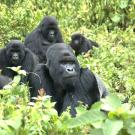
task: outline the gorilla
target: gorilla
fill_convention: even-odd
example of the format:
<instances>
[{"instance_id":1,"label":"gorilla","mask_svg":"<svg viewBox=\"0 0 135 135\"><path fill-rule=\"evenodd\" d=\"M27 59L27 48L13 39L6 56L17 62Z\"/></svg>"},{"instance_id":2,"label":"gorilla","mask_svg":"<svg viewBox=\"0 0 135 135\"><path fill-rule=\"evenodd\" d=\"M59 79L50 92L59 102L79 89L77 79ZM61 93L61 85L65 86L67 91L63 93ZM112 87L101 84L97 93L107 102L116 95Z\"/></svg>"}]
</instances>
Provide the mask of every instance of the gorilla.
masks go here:
<instances>
[{"instance_id":1,"label":"gorilla","mask_svg":"<svg viewBox=\"0 0 135 135\"><path fill-rule=\"evenodd\" d=\"M0 89L1 89L6 85L12 81L12 79L6 76L0 75Z\"/></svg>"},{"instance_id":2,"label":"gorilla","mask_svg":"<svg viewBox=\"0 0 135 135\"><path fill-rule=\"evenodd\" d=\"M21 66L21 69L24 70L29 73L29 72L33 72L33 71L35 67L37 63L38 65L38 59L36 55L32 53L29 49L25 47L23 43L22 43L18 40L11 40L6 46L6 47L0 50L0 69L2 70L1 73L3 75L11 78L12 80L14 76L18 74L9 68L7 67L12 67ZM28 81L28 76L23 78L22 78L21 82L26 83L24 82Z\"/></svg>"},{"instance_id":3,"label":"gorilla","mask_svg":"<svg viewBox=\"0 0 135 135\"><path fill-rule=\"evenodd\" d=\"M46 52L49 46L50 46L55 43L62 43L64 42L62 36L62 35L58 26L58 23L55 17L51 16L46 16L41 22L38 27L27 36L25 40L25 45L38 56L40 64L41 63L45 63L46 61Z\"/></svg>"},{"instance_id":4,"label":"gorilla","mask_svg":"<svg viewBox=\"0 0 135 135\"><path fill-rule=\"evenodd\" d=\"M43 89L46 91L46 94L52 96L52 100L56 102L56 111L57 109L59 116L68 106L72 107L70 112L72 116L76 116L76 112L75 108L78 104L78 100L90 106L101 98L106 96L107 95L107 91L103 83L99 78L99 77L94 75L89 69L85 68L81 68L75 56L71 47L62 43L56 43L47 50L46 56L47 60L46 64L40 64L35 68L34 73L37 75L32 75L30 78L30 85L31 89L30 91L31 97L36 97L38 94L38 90Z\"/></svg>"},{"instance_id":5,"label":"gorilla","mask_svg":"<svg viewBox=\"0 0 135 135\"><path fill-rule=\"evenodd\" d=\"M89 50L93 48L93 46L98 47L98 44L95 42L91 40L89 40L82 35L83 34L77 33L75 35L74 33L71 37L71 42L70 43L71 47L75 50L75 55L77 56L82 53L84 52L85 53Z\"/></svg>"}]
</instances>

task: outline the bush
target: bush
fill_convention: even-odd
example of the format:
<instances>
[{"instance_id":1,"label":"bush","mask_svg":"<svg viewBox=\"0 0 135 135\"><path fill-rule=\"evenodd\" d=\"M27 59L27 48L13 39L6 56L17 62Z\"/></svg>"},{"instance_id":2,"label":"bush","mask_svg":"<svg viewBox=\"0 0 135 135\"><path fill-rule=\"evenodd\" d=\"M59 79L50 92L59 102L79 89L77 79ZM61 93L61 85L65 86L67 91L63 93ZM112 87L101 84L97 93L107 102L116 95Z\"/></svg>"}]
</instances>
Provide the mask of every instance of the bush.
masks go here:
<instances>
[{"instance_id":1,"label":"bush","mask_svg":"<svg viewBox=\"0 0 135 135\"><path fill-rule=\"evenodd\" d=\"M12 135L45 134L65 134L74 134L109 135L134 135L135 131L135 113L134 109L135 101L135 74L134 70L135 66L135 54L134 52L135 48L134 27L135 19L134 8L135 4L134 0L116 0L114 1L110 0L106 1L102 0L87 0L83 1L79 0L47 0L0 0L0 46L2 47L12 38L17 38L23 41L26 35L34 29L45 15L52 15L56 16L59 22L65 42L69 42L71 34L76 31L78 31L83 34L88 38L94 40L99 44L100 48L94 48L94 50L90 51L86 54L78 57L80 64L84 67L90 68L94 73L98 73L109 89L110 93L116 93L122 100L128 97L130 102L127 104L122 104L119 98L115 95L110 95L107 99L95 104L91 110L87 111L82 105L77 108L78 112L78 116L75 118L71 118L68 110L59 118L53 107L55 103L51 103L49 98L46 95L42 100L37 102L33 107L28 105L29 101L28 86L23 84L19 85L20 78L18 75L10 85L6 86L6 90L0 91L1 96L0 99L0 108L1 106L0 115L0 134L8 135ZM106 112L101 112L100 109L108 110Z\"/></svg>"}]
</instances>

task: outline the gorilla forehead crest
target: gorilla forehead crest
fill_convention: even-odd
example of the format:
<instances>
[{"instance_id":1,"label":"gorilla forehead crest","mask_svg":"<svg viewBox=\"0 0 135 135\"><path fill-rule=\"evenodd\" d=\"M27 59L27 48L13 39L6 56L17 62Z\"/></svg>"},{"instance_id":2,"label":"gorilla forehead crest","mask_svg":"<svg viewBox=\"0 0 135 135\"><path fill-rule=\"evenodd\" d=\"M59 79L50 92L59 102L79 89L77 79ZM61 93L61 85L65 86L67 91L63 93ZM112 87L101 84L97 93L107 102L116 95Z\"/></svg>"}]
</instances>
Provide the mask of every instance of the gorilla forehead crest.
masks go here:
<instances>
[{"instance_id":1,"label":"gorilla forehead crest","mask_svg":"<svg viewBox=\"0 0 135 135\"><path fill-rule=\"evenodd\" d=\"M84 37L83 34L79 33L80 32L76 32L72 34L71 38L78 37Z\"/></svg>"},{"instance_id":2,"label":"gorilla forehead crest","mask_svg":"<svg viewBox=\"0 0 135 135\"><path fill-rule=\"evenodd\" d=\"M74 58L74 54L72 48L70 46L63 43L55 43L57 44L53 44L53 45L48 48L50 49L48 49L46 54L47 60L55 60L53 59L57 60L55 59L60 59L60 57L69 56L73 56Z\"/></svg>"},{"instance_id":3,"label":"gorilla forehead crest","mask_svg":"<svg viewBox=\"0 0 135 135\"><path fill-rule=\"evenodd\" d=\"M39 27L43 25L47 27L50 26L57 26L58 24L58 23L55 17L53 16L48 16L44 17L39 26Z\"/></svg>"},{"instance_id":4,"label":"gorilla forehead crest","mask_svg":"<svg viewBox=\"0 0 135 135\"><path fill-rule=\"evenodd\" d=\"M24 47L22 42L18 40L11 40L7 45L6 47L8 48L12 47L17 48L20 46L20 47Z\"/></svg>"}]
</instances>

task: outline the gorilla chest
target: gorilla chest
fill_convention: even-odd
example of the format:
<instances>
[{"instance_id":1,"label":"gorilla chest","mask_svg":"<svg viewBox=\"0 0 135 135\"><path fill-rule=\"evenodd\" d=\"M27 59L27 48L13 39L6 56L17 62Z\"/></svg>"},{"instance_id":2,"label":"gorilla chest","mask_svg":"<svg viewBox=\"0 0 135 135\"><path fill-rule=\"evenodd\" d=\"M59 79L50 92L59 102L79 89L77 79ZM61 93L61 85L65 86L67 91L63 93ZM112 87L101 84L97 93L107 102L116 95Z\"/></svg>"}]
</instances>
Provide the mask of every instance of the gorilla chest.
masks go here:
<instances>
[{"instance_id":1,"label":"gorilla chest","mask_svg":"<svg viewBox=\"0 0 135 135\"><path fill-rule=\"evenodd\" d=\"M45 55L47 51L47 50L51 45L51 43L46 41L43 41L41 45L40 52L38 53L41 53Z\"/></svg>"},{"instance_id":2,"label":"gorilla chest","mask_svg":"<svg viewBox=\"0 0 135 135\"><path fill-rule=\"evenodd\" d=\"M73 98L74 98L78 101L76 102L80 101L86 104L91 105L92 103L92 99L93 101L92 97L92 93L90 91L91 88L87 89L89 88L86 88L80 87L80 89L77 89L73 94Z\"/></svg>"}]
</instances>

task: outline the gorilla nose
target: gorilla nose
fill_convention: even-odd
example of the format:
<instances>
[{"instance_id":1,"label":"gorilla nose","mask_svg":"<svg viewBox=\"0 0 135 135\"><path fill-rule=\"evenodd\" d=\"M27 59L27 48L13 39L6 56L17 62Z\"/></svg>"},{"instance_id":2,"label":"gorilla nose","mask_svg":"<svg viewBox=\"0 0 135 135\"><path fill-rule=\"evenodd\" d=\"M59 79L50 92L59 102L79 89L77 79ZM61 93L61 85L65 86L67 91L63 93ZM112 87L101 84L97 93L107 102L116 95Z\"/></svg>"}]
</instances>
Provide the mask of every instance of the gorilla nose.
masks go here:
<instances>
[{"instance_id":1,"label":"gorilla nose","mask_svg":"<svg viewBox=\"0 0 135 135\"><path fill-rule=\"evenodd\" d=\"M77 40L75 40L74 43L74 44L78 45L76 44L79 44L79 41Z\"/></svg>"},{"instance_id":2,"label":"gorilla nose","mask_svg":"<svg viewBox=\"0 0 135 135\"><path fill-rule=\"evenodd\" d=\"M68 68L65 70L69 73L75 73L75 70L72 68Z\"/></svg>"},{"instance_id":3,"label":"gorilla nose","mask_svg":"<svg viewBox=\"0 0 135 135\"><path fill-rule=\"evenodd\" d=\"M17 60L18 58L17 54L16 56L15 54L12 58L13 60Z\"/></svg>"}]
</instances>

